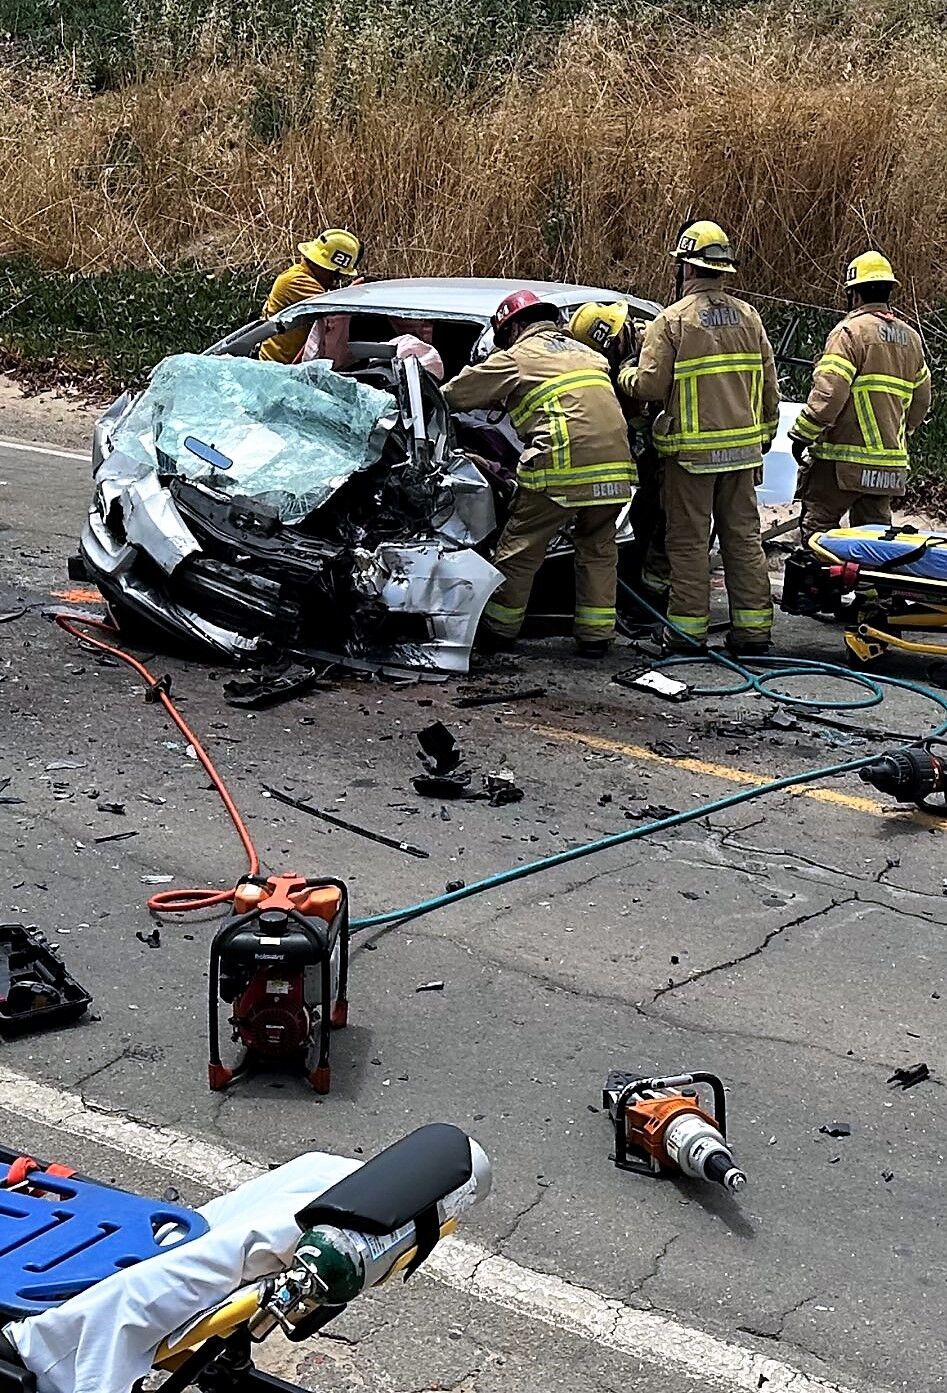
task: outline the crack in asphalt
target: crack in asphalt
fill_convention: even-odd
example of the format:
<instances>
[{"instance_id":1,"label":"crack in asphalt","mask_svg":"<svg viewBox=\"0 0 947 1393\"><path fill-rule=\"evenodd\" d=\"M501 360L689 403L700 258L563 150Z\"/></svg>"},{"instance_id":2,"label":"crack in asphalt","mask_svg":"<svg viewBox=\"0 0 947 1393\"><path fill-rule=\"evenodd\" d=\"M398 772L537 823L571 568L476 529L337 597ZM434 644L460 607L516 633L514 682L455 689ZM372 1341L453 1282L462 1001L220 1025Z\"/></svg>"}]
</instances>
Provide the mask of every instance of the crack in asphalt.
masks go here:
<instances>
[{"instance_id":1,"label":"crack in asphalt","mask_svg":"<svg viewBox=\"0 0 947 1393\"><path fill-rule=\"evenodd\" d=\"M762 820L730 831L711 825L709 830L718 836L718 845L723 849L731 849L753 855L803 864L826 872L836 878L876 885L889 892L893 897L902 896L933 900L944 904L944 892L932 892L894 883L887 879L890 872L901 865L901 857L885 856L885 867L873 874L860 873L848 868L837 867L801 853L785 849L737 842L733 839L742 832L762 824ZM791 864L782 868L792 874L796 874Z\"/></svg>"},{"instance_id":2,"label":"crack in asphalt","mask_svg":"<svg viewBox=\"0 0 947 1393\"><path fill-rule=\"evenodd\" d=\"M680 1237L680 1233L674 1232L666 1241L662 1247L653 1257L651 1267L635 1284L630 1290L629 1296L637 1296L647 1303L649 1309L654 1309L653 1303L648 1295L642 1291L645 1285L659 1276L661 1267L671 1248Z\"/></svg>"},{"instance_id":3,"label":"crack in asphalt","mask_svg":"<svg viewBox=\"0 0 947 1393\"><path fill-rule=\"evenodd\" d=\"M775 1329L767 1329L762 1321L756 1324L740 1324L735 1328L742 1333L748 1334L758 1339L781 1343L794 1351L807 1355L827 1369L828 1365L825 1355L793 1336L785 1336L785 1323L795 1314L817 1299L821 1293L816 1292L804 1297L784 1311L775 1313L773 1320Z\"/></svg>"},{"instance_id":4,"label":"crack in asphalt","mask_svg":"<svg viewBox=\"0 0 947 1393\"><path fill-rule=\"evenodd\" d=\"M330 1326L319 1332L319 1341L328 1340L352 1348L357 1348L364 1342L372 1339L394 1325L394 1318L387 1318L372 1325L370 1329L365 1330L357 1335L349 1335L338 1332Z\"/></svg>"},{"instance_id":5,"label":"crack in asphalt","mask_svg":"<svg viewBox=\"0 0 947 1393\"><path fill-rule=\"evenodd\" d=\"M753 1030L741 1030L731 1027L725 1027L715 1023L711 1026L686 1022L672 1015L658 1011L653 1011L640 1003L634 1003L635 1013L647 1021L665 1026L670 1029L700 1035L705 1042L710 1035L761 1043L788 1046L794 1049L816 1052L840 1063L851 1065L858 1064L890 1072L891 1065L889 1060L878 1060L847 1053L843 1054L829 1046L816 1041L770 1034Z\"/></svg>"},{"instance_id":6,"label":"crack in asphalt","mask_svg":"<svg viewBox=\"0 0 947 1393\"><path fill-rule=\"evenodd\" d=\"M540 1186L535 1197L524 1206L514 1217L506 1231L498 1235L496 1242L497 1246L496 1251L503 1255L503 1246L514 1236L523 1220L538 1207L552 1186L551 1184L546 1186Z\"/></svg>"},{"instance_id":7,"label":"crack in asphalt","mask_svg":"<svg viewBox=\"0 0 947 1393\"><path fill-rule=\"evenodd\" d=\"M126 1046L118 1054L93 1068L72 1083L72 1089L78 1093L81 1100L88 1106L95 1106L88 1103L83 1092L85 1086L95 1078L129 1057L128 1052L130 1047Z\"/></svg>"},{"instance_id":8,"label":"crack in asphalt","mask_svg":"<svg viewBox=\"0 0 947 1393\"><path fill-rule=\"evenodd\" d=\"M819 910L808 912L774 928L767 933L761 943L746 952L706 968L702 968L677 982L671 982L655 991L651 1001L652 1005L665 996L679 989L693 984L707 977L734 967L761 955L772 942L791 929L825 916L834 910L860 901L857 893L839 900L834 898Z\"/></svg>"},{"instance_id":9,"label":"crack in asphalt","mask_svg":"<svg viewBox=\"0 0 947 1393\"><path fill-rule=\"evenodd\" d=\"M417 1388L407 1390L406 1393L476 1393L477 1383L485 1370L480 1364L469 1370L451 1385L426 1383Z\"/></svg>"}]
</instances>

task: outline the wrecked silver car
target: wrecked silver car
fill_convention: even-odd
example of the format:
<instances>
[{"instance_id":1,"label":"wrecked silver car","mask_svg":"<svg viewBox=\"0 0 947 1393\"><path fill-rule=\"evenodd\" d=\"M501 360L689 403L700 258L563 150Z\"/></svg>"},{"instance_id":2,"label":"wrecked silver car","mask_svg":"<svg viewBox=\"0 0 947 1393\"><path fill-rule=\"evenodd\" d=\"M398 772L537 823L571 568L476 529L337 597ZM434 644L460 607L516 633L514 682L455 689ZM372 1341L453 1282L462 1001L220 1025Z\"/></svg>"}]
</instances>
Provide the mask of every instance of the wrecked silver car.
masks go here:
<instances>
[{"instance_id":1,"label":"wrecked silver car","mask_svg":"<svg viewBox=\"0 0 947 1393\"><path fill-rule=\"evenodd\" d=\"M292 366L227 356L176 355L159 364L148 387L109 423L109 448L95 472L95 493L81 541L82 558L125 629L148 626L232 660L262 660L278 652L351 656L372 665L464 671L482 610L501 577L475 550L497 527L491 486L474 464L451 446L446 404L415 358L382 357L385 345L375 345L371 368L359 377L339 375L321 360Z\"/></svg>"},{"instance_id":2,"label":"wrecked silver car","mask_svg":"<svg viewBox=\"0 0 947 1393\"><path fill-rule=\"evenodd\" d=\"M449 376L488 347L490 314L513 282L433 279L352 286L291 307L273 322L250 324L200 355L175 355L158 364L144 392L119 398L96 426L94 494L80 544L82 563L129 637L146 630L236 663L264 663L278 654L341 659L354 667L465 672L482 610L501 579L488 558L512 496L519 444L507 420L485 415L452 422L435 378L415 356L400 356L391 338L411 329L435 348ZM290 366L251 358L262 339L303 322L318 327L344 316L344 360L333 366L321 356ZM537 589L553 611L571 609L571 545L565 536L553 543ZM566 312L587 300L627 298L596 288L534 284ZM658 307L627 297L637 313L650 317Z\"/></svg>"}]
</instances>

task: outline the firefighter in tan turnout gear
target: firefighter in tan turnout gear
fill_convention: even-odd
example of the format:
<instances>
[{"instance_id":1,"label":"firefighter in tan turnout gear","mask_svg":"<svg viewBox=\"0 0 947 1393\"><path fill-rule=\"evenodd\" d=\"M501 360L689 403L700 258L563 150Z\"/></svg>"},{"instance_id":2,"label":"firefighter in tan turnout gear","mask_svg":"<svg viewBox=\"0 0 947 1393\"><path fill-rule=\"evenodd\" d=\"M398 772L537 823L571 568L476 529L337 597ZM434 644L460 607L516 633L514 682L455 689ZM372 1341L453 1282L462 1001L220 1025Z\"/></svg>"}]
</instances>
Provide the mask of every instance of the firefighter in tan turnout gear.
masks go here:
<instances>
[{"instance_id":1,"label":"firefighter in tan turnout gear","mask_svg":"<svg viewBox=\"0 0 947 1393\"><path fill-rule=\"evenodd\" d=\"M619 400L625 413L637 476L637 484L629 515L636 543L636 580L648 602L662 611L666 610L669 570L664 545L665 524L661 495L661 471L660 460L651 442L648 423L619 390ZM610 377L617 389L619 370L630 354L637 351L638 333L644 330L643 322L633 320L629 303L621 300L612 302L586 302L574 312L569 322L570 330L577 340L602 354L608 363Z\"/></svg>"},{"instance_id":2,"label":"firefighter in tan turnout gear","mask_svg":"<svg viewBox=\"0 0 947 1393\"><path fill-rule=\"evenodd\" d=\"M890 261L875 251L856 256L845 273L849 314L830 332L822 355L815 365L810 394L791 431L794 454L801 467L797 496L802 502L801 532L804 544L814 533L835 528L847 512L852 525L890 525L892 498L904 495L908 468L907 437L921 424L931 405L930 375L919 334L890 310L888 302L896 282Z\"/></svg>"},{"instance_id":3,"label":"firefighter in tan turnout gear","mask_svg":"<svg viewBox=\"0 0 947 1393\"><path fill-rule=\"evenodd\" d=\"M619 371L619 386L636 401L663 405L652 427L653 441L663 461L667 552L671 572L668 620L700 646L707 642L710 602L709 542L713 518L719 539L730 606L730 628L726 641L732 652L750 654L768 649L774 615L755 492L758 472L778 425L778 387L772 349L756 310L723 289L724 278L736 270L728 236L715 222L698 221L683 229L676 248L678 300L647 326L637 363L630 358ZM664 636L668 648L690 647L669 628Z\"/></svg>"},{"instance_id":4,"label":"firefighter in tan turnout gear","mask_svg":"<svg viewBox=\"0 0 947 1393\"><path fill-rule=\"evenodd\" d=\"M493 560L505 579L486 607L480 633L481 647L507 647L520 632L535 575L550 541L567 522L573 522L576 593L574 633L579 652L592 658L604 655L616 629L617 552L616 518L631 496L635 478L624 417L602 356L581 344L558 324L558 310L527 289L509 295L499 306L492 320L496 348L483 363L466 368L442 389L452 411L491 408L505 409L525 446L517 471L518 492Z\"/></svg>"}]
</instances>

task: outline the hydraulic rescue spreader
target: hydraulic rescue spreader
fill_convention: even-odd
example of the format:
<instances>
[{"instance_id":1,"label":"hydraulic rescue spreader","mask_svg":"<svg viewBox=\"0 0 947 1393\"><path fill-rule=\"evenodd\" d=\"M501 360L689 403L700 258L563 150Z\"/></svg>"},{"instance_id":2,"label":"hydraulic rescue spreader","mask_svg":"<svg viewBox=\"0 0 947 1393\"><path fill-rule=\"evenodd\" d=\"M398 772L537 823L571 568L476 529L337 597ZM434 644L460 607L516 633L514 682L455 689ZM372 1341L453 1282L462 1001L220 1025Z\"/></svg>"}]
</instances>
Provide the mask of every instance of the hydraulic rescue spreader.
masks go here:
<instances>
[{"instance_id":1,"label":"hydraulic rescue spreader","mask_svg":"<svg viewBox=\"0 0 947 1393\"><path fill-rule=\"evenodd\" d=\"M678 1172L695 1179L714 1182L733 1194L746 1185L746 1173L736 1165L726 1137L726 1103L723 1082L714 1074L698 1071L665 1077L639 1078L625 1071L614 1070L609 1073L603 1093L603 1105L609 1113L614 1126L616 1167L651 1176ZM704 1084L712 1096L712 1111L701 1103L699 1089Z\"/></svg>"}]
</instances>

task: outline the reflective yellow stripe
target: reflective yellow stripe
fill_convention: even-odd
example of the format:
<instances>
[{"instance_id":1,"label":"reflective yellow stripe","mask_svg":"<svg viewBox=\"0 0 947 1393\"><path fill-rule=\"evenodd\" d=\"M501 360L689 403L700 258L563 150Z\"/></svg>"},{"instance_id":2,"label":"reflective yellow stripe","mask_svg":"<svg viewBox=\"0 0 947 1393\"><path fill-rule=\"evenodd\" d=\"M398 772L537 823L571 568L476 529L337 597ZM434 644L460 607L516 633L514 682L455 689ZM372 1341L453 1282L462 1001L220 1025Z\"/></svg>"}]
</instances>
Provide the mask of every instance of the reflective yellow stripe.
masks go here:
<instances>
[{"instance_id":1,"label":"reflective yellow stripe","mask_svg":"<svg viewBox=\"0 0 947 1393\"><path fill-rule=\"evenodd\" d=\"M485 613L488 617L498 619L505 623L516 624L520 623L526 614L526 606L510 607L501 605L491 599L485 607Z\"/></svg>"},{"instance_id":2,"label":"reflective yellow stripe","mask_svg":"<svg viewBox=\"0 0 947 1393\"><path fill-rule=\"evenodd\" d=\"M551 443L550 463L547 467L547 478L568 472L571 459L571 444L566 417L559 404L556 400L547 403L544 409Z\"/></svg>"},{"instance_id":3,"label":"reflective yellow stripe","mask_svg":"<svg viewBox=\"0 0 947 1393\"><path fill-rule=\"evenodd\" d=\"M638 372L638 363L626 360L620 367L618 373L618 385L621 391L629 396L633 395Z\"/></svg>"},{"instance_id":4,"label":"reflective yellow stripe","mask_svg":"<svg viewBox=\"0 0 947 1393\"><path fill-rule=\"evenodd\" d=\"M615 607L605 607L577 606L575 611L576 615L591 619L607 619L614 618L616 613Z\"/></svg>"},{"instance_id":5,"label":"reflective yellow stripe","mask_svg":"<svg viewBox=\"0 0 947 1393\"><path fill-rule=\"evenodd\" d=\"M861 382L857 382L854 387L852 398L856 415L865 445L871 450L880 452L884 447L884 443L874 412L868 391L862 388Z\"/></svg>"},{"instance_id":6,"label":"reflective yellow stripe","mask_svg":"<svg viewBox=\"0 0 947 1393\"><path fill-rule=\"evenodd\" d=\"M687 371L679 374L675 368L675 380L682 381L713 375L744 373L753 375L762 374L762 366L760 361L754 362L746 360L729 364L713 365L700 369Z\"/></svg>"},{"instance_id":7,"label":"reflective yellow stripe","mask_svg":"<svg viewBox=\"0 0 947 1393\"><path fill-rule=\"evenodd\" d=\"M747 352L706 355L686 360L676 360L673 373L677 377L694 374L699 375L711 370L738 371L741 365L745 368L757 368L762 370L762 357L760 353Z\"/></svg>"},{"instance_id":8,"label":"reflective yellow stripe","mask_svg":"<svg viewBox=\"0 0 947 1393\"><path fill-rule=\"evenodd\" d=\"M810 421L804 414L799 414L791 430L790 435L810 442L815 441L822 432L822 427Z\"/></svg>"},{"instance_id":9,"label":"reflective yellow stripe","mask_svg":"<svg viewBox=\"0 0 947 1393\"><path fill-rule=\"evenodd\" d=\"M768 629L772 627L774 616L773 606L764 609L752 610L735 609L731 613L731 620L734 628L757 628Z\"/></svg>"},{"instance_id":10,"label":"reflective yellow stripe","mask_svg":"<svg viewBox=\"0 0 947 1393\"><path fill-rule=\"evenodd\" d=\"M590 628L606 628L611 629L615 626L616 618L616 609L577 607L575 613L575 625Z\"/></svg>"},{"instance_id":11,"label":"reflective yellow stripe","mask_svg":"<svg viewBox=\"0 0 947 1393\"><path fill-rule=\"evenodd\" d=\"M530 416L550 402L557 401L564 393L586 387L612 388L606 369L591 368L574 371L557 376L539 384L528 392L518 404L510 411L510 419L514 426L524 423Z\"/></svg>"},{"instance_id":12,"label":"reflective yellow stripe","mask_svg":"<svg viewBox=\"0 0 947 1393\"><path fill-rule=\"evenodd\" d=\"M547 480L563 483L614 482L632 482L632 467L629 461L582 466L577 465L564 468L547 468L542 472Z\"/></svg>"},{"instance_id":13,"label":"reflective yellow stripe","mask_svg":"<svg viewBox=\"0 0 947 1393\"><path fill-rule=\"evenodd\" d=\"M925 363L923 370L917 379L912 384L913 389L915 390L924 384L930 377L930 372L929 367Z\"/></svg>"},{"instance_id":14,"label":"reflective yellow stripe","mask_svg":"<svg viewBox=\"0 0 947 1393\"><path fill-rule=\"evenodd\" d=\"M667 618L669 624L673 625L684 633L694 637L705 637L709 624L709 616L688 616L668 613Z\"/></svg>"},{"instance_id":15,"label":"reflective yellow stripe","mask_svg":"<svg viewBox=\"0 0 947 1393\"><path fill-rule=\"evenodd\" d=\"M667 455L682 452L708 453L714 451L759 448L775 434L775 422L762 423L763 367L760 352L741 352L712 354L677 361L674 366L674 377L677 388L680 429L674 433L655 437L655 445L659 453ZM749 405L755 423L743 427L709 430L701 428L699 385L700 379L707 376L726 374L749 375ZM755 460L727 461L722 468L741 468L751 466Z\"/></svg>"},{"instance_id":16,"label":"reflective yellow stripe","mask_svg":"<svg viewBox=\"0 0 947 1393\"><path fill-rule=\"evenodd\" d=\"M698 383L696 377L691 377L681 381L680 392L680 399L682 434L689 435L696 435L699 430L698 401Z\"/></svg>"},{"instance_id":17,"label":"reflective yellow stripe","mask_svg":"<svg viewBox=\"0 0 947 1393\"><path fill-rule=\"evenodd\" d=\"M761 423L752 426L729 430L701 431L695 437L684 431L655 437L655 443L659 449L663 443L678 446L686 446L690 449L707 451L725 447L745 445L749 446L761 444L766 437L766 431Z\"/></svg>"},{"instance_id":18,"label":"reflective yellow stripe","mask_svg":"<svg viewBox=\"0 0 947 1393\"><path fill-rule=\"evenodd\" d=\"M913 393L914 385L910 380L890 375L880 374L865 374L859 376L855 384L856 389L886 392L893 395L903 396L908 400Z\"/></svg>"},{"instance_id":19,"label":"reflective yellow stripe","mask_svg":"<svg viewBox=\"0 0 947 1393\"><path fill-rule=\"evenodd\" d=\"M816 364L814 374L827 374L834 373L842 377L850 383L854 381L857 371L855 364L839 355L826 353Z\"/></svg>"},{"instance_id":20,"label":"reflective yellow stripe","mask_svg":"<svg viewBox=\"0 0 947 1393\"><path fill-rule=\"evenodd\" d=\"M908 461L906 451L902 449L887 449L875 450L854 445L820 442L814 447L817 457L831 460L869 466L907 469Z\"/></svg>"}]
</instances>

